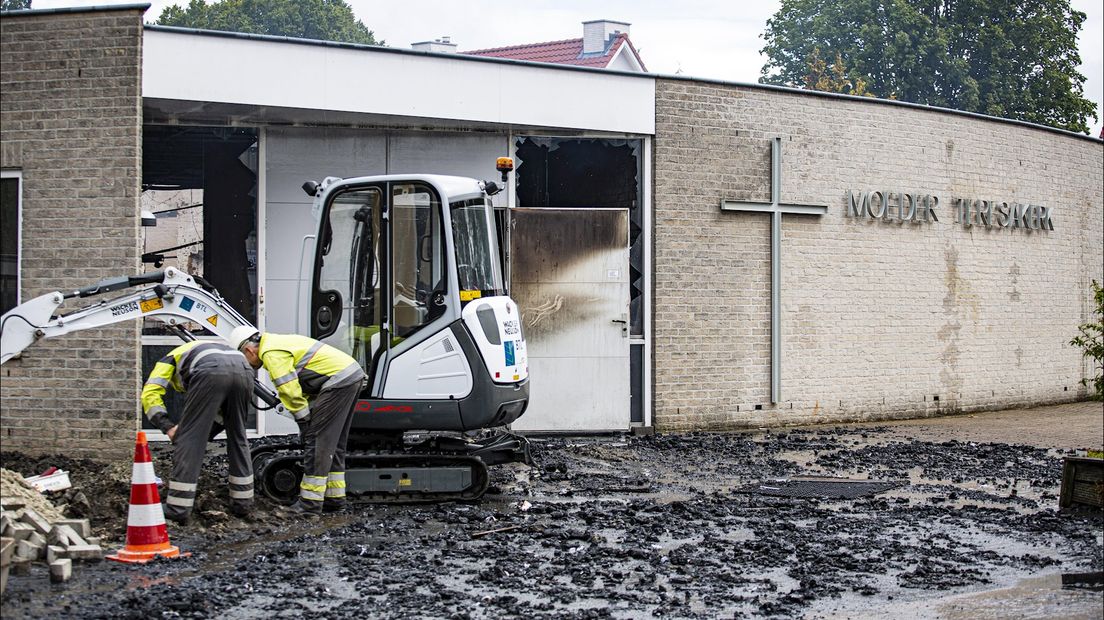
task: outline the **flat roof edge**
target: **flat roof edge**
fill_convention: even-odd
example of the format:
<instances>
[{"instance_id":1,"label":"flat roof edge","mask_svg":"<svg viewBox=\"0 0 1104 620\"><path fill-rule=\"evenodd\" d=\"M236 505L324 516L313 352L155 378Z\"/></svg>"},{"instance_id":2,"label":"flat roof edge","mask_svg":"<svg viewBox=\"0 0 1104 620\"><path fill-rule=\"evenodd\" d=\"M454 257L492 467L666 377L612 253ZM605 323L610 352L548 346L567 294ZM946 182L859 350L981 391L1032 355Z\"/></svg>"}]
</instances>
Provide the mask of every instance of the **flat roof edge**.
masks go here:
<instances>
[{"instance_id":1,"label":"flat roof edge","mask_svg":"<svg viewBox=\"0 0 1104 620\"><path fill-rule=\"evenodd\" d=\"M0 17L33 16L55 14L63 14L93 12L121 11L126 10L140 10L144 13L151 7L151 3L133 3L129 4L97 5L83 6L63 7L44 9L29 9L0 11Z\"/></svg>"},{"instance_id":2,"label":"flat roof edge","mask_svg":"<svg viewBox=\"0 0 1104 620\"><path fill-rule=\"evenodd\" d=\"M902 101L842 94L783 86L680 75L615 70L591 67L538 62L460 54L403 49L384 46L296 38L290 37L187 28L149 24L145 24L147 30L171 33L242 39L370 51L386 53L530 67L548 70L571 71L605 75L614 75L640 79L680 81L774 91L809 96L848 100L873 104L890 105L955 115L1042 130L1058 134L1104 144L1104 139L1063 129L1026 121L993 116L980 113Z\"/></svg>"}]
</instances>

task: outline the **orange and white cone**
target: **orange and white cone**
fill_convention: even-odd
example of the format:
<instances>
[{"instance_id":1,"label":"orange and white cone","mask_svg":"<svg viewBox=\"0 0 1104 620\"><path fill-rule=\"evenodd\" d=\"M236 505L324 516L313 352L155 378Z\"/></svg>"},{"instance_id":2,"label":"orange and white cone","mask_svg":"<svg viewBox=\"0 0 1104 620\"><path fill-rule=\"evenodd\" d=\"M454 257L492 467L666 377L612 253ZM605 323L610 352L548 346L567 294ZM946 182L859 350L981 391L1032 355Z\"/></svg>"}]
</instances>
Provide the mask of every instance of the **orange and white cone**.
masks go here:
<instances>
[{"instance_id":1,"label":"orange and white cone","mask_svg":"<svg viewBox=\"0 0 1104 620\"><path fill-rule=\"evenodd\" d=\"M145 433L138 431L132 474L132 484L127 525L126 545L113 555L106 556L107 559L126 563L146 563L157 557L173 558L182 556L179 548L170 544L163 510L157 488L156 478Z\"/></svg>"}]
</instances>

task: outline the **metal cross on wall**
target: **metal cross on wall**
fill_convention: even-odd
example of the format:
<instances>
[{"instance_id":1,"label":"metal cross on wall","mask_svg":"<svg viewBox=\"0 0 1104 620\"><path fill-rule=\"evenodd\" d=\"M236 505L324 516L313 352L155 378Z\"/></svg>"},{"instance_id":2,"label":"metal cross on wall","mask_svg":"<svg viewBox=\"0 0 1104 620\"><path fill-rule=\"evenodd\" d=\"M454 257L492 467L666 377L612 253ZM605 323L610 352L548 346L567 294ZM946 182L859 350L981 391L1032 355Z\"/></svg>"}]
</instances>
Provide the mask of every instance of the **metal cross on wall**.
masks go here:
<instances>
[{"instance_id":1,"label":"metal cross on wall","mask_svg":"<svg viewBox=\"0 0 1104 620\"><path fill-rule=\"evenodd\" d=\"M771 403L781 402L781 270L781 219L783 214L810 215L822 216L826 214L828 209L827 205L786 204L781 202L781 137L774 137L771 143L771 203L722 200L720 207L724 211L739 211L771 214Z\"/></svg>"}]
</instances>

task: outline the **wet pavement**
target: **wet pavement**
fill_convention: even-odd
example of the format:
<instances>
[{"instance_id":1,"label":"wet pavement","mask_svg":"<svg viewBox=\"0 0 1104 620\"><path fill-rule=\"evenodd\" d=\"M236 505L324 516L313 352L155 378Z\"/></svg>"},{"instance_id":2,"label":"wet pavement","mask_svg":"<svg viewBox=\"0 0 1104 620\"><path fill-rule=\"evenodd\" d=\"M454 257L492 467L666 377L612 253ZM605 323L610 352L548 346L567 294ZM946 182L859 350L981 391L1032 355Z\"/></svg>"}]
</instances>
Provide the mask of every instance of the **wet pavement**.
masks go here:
<instances>
[{"instance_id":1,"label":"wet pavement","mask_svg":"<svg viewBox=\"0 0 1104 620\"><path fill-rule=\"evenodd\" d=\"M323 618L597 618L836 617L1023 618L1100 618L1104 609L1104 517L1100 512L1074 515L1057 512L1062 457L1104 443L1104 415L1100 402L894 423L787 429L749 433L541 439L535 445L538 467L495 466L492 490L479 503L400 506L363 506L348 514L292 523L278 521L264 505L252 523L225 516L224 457L212 457L204 475L196 525L169 528L174 543L193 553L191 558L136 567L102 563L76 566L69 584L51 585L42 566L11 577L1 610L4 617L150 618L257 618L313 616ZM745 487L779 478L810 475L909 482L905 486L857 499L806 499L739 492ZM129 481L112 467L75 482L92 490L94 528L121 543ZM4 467L42 463L17 455L3 454ZM163 452L154 457L160 472L169 461Z\"/></svg>"}]
</instances>

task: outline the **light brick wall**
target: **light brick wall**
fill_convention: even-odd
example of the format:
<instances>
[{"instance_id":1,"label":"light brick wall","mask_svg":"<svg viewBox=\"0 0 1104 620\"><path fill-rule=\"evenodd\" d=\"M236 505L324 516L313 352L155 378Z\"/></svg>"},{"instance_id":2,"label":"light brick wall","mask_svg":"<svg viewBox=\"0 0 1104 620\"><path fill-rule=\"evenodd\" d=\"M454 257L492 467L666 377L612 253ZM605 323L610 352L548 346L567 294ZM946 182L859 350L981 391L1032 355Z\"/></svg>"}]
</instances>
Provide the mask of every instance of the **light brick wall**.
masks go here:
<instances>
[{"instance_id":1,"label":"light brick wall","mask_svg":"<svg viewBox=\"0 0 1104 620\"><path fill-rule=\"evenodd\" d=\"M817 422L913 417L1075 400L1087 395L1079 382L1091 370L1069 341L1091 314L1089 280L1102 277L1103 143L1029 127L915 108L682 80L657 81L655 160L654 412L657 429L724 429ZM770 138L783 137L782 202L829 205L825 217L783 215L782 261L783 367L781 404L770 404L770 215L719 211L721 199L770 201ZM918 225L854 219L846 215L848 191L886 190L935 194L941 201L938 223ZM1040 204L1054 209L1055 231L964 228L954 221L953 197Z\"/></svg>"},{"instance_id":2,"label":"light brick wall","mask_svg":"<svg viewBox=\"0 0 1104 620\"><path fill-rule=\"evenodd\" d=\"M139 206L141 158L141 69L142 11L132 8L7 14L0 18L0 132L3 168L23 171L21 293L23 302L47 292L77 288L109 276L139 272ZM132 322L98 330L84 331L36 345L0 369L0 438L4 450L108 458L132 452L139 377L138 324ZM80 307L72 299L62 309Z\"/></svg>"}]
</instances>

